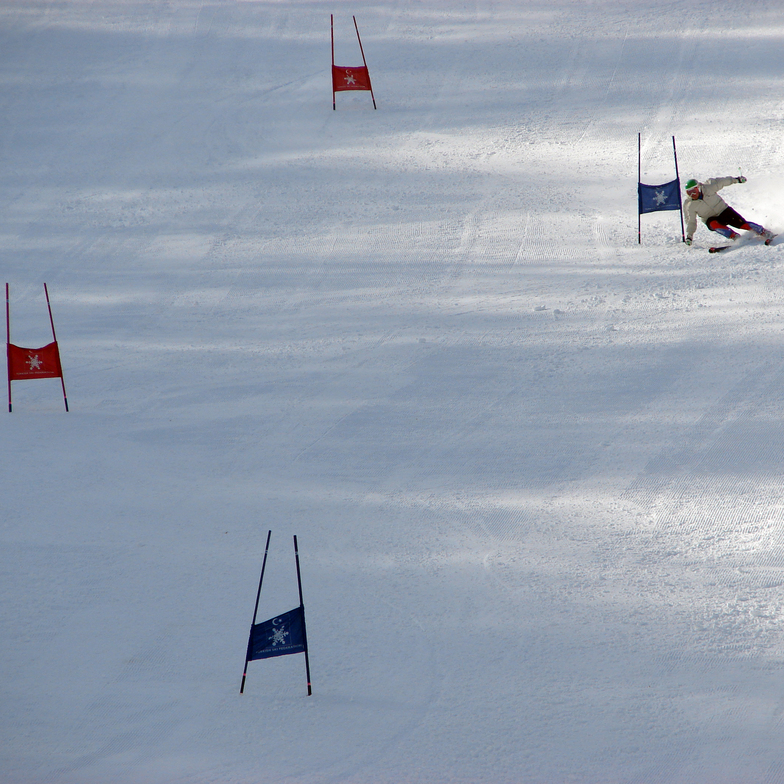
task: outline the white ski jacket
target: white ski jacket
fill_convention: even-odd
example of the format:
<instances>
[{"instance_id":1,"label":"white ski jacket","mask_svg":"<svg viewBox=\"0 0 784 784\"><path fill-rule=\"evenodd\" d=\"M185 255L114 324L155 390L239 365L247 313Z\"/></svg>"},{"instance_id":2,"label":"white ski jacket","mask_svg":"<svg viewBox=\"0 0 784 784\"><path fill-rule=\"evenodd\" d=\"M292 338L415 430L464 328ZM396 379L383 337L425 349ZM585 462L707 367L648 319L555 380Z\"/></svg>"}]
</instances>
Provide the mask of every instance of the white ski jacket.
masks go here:
<instances>
[{"instance_id":1,"label":"white ski jacket","mask_svg":"<svg viewBox=\"0 0 784 784\"><path fill-rule=\"evenodd\" d=\"M721 189L739 181L737 177L719 177L709 179L700 185L702 193L702 197L696 200L687 195L684 206L684 213L686 220L686 233L687 239L691 240L697 227L697 216L706 224L710 219L719 215L729 205L716 193Z\"/></svg>"}]
</instances>

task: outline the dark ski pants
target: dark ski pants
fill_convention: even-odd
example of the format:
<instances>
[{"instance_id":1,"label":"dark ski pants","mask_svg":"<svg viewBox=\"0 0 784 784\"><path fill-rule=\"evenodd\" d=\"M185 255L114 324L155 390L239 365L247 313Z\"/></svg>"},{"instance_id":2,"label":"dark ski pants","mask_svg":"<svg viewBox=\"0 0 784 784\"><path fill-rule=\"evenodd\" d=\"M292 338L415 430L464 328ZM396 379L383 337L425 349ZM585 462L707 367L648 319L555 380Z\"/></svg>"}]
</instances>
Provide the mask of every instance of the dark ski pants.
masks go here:
<instances>
[{"instance_id":1,"label":"dark ski pants","mask_svg":"<svg viewBox=\"0 0 784 784\"><path fill-rule=\"evenodd\" d=\"M764 233L764 228L758 224L748 222L738 213L732 207L728 207L717 216L709 219L706 223L709 229L717 232L728 238L732 238L734 232L728 227L744 230L751 230L760 235Z\"/></svg>"}]
</instances>

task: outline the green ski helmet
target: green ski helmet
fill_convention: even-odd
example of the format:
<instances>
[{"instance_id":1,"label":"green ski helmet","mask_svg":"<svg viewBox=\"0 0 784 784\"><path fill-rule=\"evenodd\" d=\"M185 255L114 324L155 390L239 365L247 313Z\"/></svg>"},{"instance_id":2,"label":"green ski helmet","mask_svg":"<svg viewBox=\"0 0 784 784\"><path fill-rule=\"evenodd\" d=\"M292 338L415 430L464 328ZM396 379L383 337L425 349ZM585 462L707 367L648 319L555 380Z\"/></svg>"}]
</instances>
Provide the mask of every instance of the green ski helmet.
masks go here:
<instances>
[{"instance_id":1,"label":"green ski helmet","mask_svg":"<svg viewBox=\"0 0 784 784\"><path fill-rule=\"evenodd\" d=\"M692 178L687 181L685 185L685 190L688 191L696 187L700 184L697 180Z\"/></svg>"}]
</instances>

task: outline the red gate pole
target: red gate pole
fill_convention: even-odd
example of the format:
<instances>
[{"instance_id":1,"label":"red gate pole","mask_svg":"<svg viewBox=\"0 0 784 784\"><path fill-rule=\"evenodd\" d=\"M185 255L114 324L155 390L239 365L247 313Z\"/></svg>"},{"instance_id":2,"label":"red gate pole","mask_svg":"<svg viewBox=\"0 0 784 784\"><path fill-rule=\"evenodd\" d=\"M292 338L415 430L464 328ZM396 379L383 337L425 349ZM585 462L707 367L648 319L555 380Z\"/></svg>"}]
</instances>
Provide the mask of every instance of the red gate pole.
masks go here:
<instances>
[{"instance_id":1,"label":"red gate pole","mask_svg":"<svg viewBox=\"0 0 784 784\"><path fill-rule=\"evenodd\" d=\"M10 315L9 292L9 285L6 281L6 315L7 337L7 342L8 390L8 411L12 412L11 379L10 346Z\"/></svg>"},{"instance_id":2,"label":"red gate pole","mask_svg":"<svg viewBox=\"0 0 784 784\"><path fill-rule=\"evenodd\" d=\"M56 336L54 324L48 292L47 284L44 282L44 287L46 299L50 320L51 327L54 341L56 345L57 355L60 373L61 382L64 399L65 409L67 413L69 410L63 373L62 364L60 360L59 347Z\"/></svg>"},{"instance_id":3,"label":"red gate pole","mask_svg":"<svg viewBox=\"0 0 784 784\"><path fill-rule=\"evenodd\" d=\"M334 21L333 23L334 16L332 13L330 16L331 50L332 54L332 68L330 76L332 83L333 105L333 112L336 108L335 93L334 84L335 86L334 77L334 68L335 64L334 53Z\"/></svg>"},{"instance_id":4,"label":"red gate pole","mask_svg":"<svg viewBox=\"0 0 784 784\"><path fill-rule=\"evenodd\" d=\"M367 74L368 78L368 82L370 89L374 110L377 109L372 87L372 82L370 78L369 71L367 65L361 40L357 25L355 16L352 16L353 19L357 35L361 53L363 58L363 63L365 67ZM333 98L334 100L334 93Z\"/></svg>"}]
</instances>

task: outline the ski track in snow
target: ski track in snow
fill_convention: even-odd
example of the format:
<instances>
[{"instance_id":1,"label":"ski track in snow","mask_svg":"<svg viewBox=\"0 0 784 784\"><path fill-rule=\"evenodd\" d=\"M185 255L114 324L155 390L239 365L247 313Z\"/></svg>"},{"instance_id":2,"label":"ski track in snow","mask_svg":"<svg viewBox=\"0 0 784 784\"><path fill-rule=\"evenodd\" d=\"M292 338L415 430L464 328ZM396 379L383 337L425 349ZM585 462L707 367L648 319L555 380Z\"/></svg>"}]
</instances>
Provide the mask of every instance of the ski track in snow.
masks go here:
<instances>
[{"instance_id":1,"label":"ski track in snow","mask_svg":"<svg viewBox=\"0 0 784 784\"><path fill-rule=\"evenodd\" d=\"M41 283L49 284L72 410L64 416L57 380L14 385L14 413L4 419L0 642L0 770L8 784L168 783L567 782L782 782L784 555L782 536L782 245L750 245L709 257L706 229L685 249L675 212L642 216L642 245L636 237L636 134L642 132L643 182L672 179L672 135L677 137L681 179L744 172L749 182L726 190L727 200L749 218L783 231L779 4L773 2L672 4L445 2L431 5L399 0L355 8L346 3L22 0L1 8L0 264L11 287L13 343L41 346L50 339ZM315 691L305 698L301 656L251 663L245 696L236 691L266 529L274 533L260 616L267 618L297 603L290 536L299 535ZM357 14L379 109L365 93L329 95L329 13L336 14L336 61L360 64L351 15Z\"/></svg>"}]
</instances>

